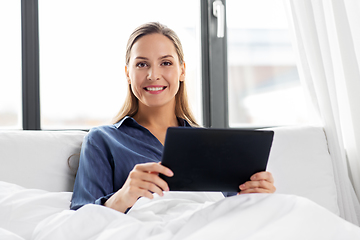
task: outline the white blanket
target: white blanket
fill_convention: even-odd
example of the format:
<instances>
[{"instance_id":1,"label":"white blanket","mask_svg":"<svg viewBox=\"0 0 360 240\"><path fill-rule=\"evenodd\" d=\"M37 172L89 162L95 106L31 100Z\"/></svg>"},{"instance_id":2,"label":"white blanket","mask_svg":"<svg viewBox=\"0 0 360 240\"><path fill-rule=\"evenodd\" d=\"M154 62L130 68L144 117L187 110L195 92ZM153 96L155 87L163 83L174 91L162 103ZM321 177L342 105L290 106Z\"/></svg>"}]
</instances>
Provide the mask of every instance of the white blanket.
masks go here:
<instances>
[{"instance_id":1,"label":"white blanket","mask_svg":"<svg viewBox=\"0 0 360 240\"><path fill-rule=\"evenodd\" d=\"M153 201L142 197L126 215L102 206L87 205L76 211L68 210L72 193L53 193L40 190L26 189L4 182L0 182L0 239L17 240L31 239L42 240L55 239L78 240L133 239L154 239L158 240L167 239L245 239L249 240L262 239L360 239L360 228L340 218L326 209L307 199L291 195L273 194L249 194L225 198L219 193L167 192L163 198L155 194Z\"/></svg>"}]
</instances>

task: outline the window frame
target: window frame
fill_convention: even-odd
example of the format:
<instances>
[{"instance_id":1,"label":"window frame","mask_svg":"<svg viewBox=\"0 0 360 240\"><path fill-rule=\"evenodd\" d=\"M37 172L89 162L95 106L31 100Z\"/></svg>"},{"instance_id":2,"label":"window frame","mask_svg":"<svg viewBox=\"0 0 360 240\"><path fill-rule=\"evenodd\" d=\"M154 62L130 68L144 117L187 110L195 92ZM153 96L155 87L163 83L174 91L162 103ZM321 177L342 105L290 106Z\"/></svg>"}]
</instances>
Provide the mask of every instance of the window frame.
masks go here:
<instances>
[{"instance_id":1,"label":"window frame","mask_svg":"<svg viewBox=\"0 0 360 240\"><path fill-rule=\"evenodd\" d=\"M228 95L227 72L227 36L226 27L223 38L217 38L217 20L213 13L212 7L214 0L208 0L206 1L201 1L201 22L202 30L201 28L202 70L203 118L203 123L205 127L222 128L229 128L228 113ZM226 1L222 0L225 11L225 27L226 23Z\"/></svg>"},{"instance_id":2,"label":"window frame","mask_svg":"<svg viewBox=\"0 0 360 240\"><path fill-rule=\"evenodd\" d=\"M213 13L212 5L215 0L200 0L201 32L201 58L202 94L203 122L203 127L225 128L229 128L227 98L228 98L227 89L227 41L226 26L224 38L217 38L216 34L217 28L217 20ZM39 29L38 0L21 0L22 44L22 98L23 126L23 130L41 130L40 94L39 59ZM226 8L226 0L222 0L222 2Z\"/></svg>"},{"instance_id":3,"label":"window frame","mask_svg":"<svg viewBox=\"0 0 360 240\"><path fill-rule=\"evenodd\" d=\"M39 46L38 13L38 0L21 0L21 16L22 38L22 101L23 123L23 130L41 130L40 121L40 96L39 73Z\"/></svg>"}]
</instances>

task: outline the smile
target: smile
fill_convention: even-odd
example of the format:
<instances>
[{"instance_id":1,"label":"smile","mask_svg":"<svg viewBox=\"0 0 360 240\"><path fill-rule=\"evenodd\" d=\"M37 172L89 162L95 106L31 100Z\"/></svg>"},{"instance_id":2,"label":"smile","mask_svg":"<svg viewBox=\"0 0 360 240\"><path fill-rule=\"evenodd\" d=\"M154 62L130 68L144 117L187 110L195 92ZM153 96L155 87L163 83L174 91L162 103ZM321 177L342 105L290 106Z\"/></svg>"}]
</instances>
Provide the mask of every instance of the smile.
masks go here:
<instances>
[{"instance_id":1,"label":"smile","mask_svg":"<svg viewBox=\"0 0 360 240\"><path fill-rule=\"evenodd\" d=\"M147 87L143 88L147 91L151 91L153 92L157 91L161 91L165 89L167 87L165 86L163 87Z\"/></svg>"}]
</instances>

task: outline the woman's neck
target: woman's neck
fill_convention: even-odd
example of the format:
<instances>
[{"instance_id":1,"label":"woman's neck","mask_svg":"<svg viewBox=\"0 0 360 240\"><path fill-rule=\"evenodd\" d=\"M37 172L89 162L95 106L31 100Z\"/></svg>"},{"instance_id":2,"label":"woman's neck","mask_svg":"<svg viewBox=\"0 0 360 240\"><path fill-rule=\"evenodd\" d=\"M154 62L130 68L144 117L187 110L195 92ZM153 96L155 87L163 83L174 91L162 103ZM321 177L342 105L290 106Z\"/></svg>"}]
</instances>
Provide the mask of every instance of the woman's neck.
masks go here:
<instances>
[{"instance_id":1,"label":"woman's neck","mask_svg":"<svg viewBox=\"0 0 360 240\"><path fill-rule=\"evenodd\" d=\"M177 118L175 114L175 107L170 108L168 107L153 107L151 108L143 105L139 105L138 111L134 118L138 123L149 130L158 140L162 145L164 145L166 133L168 127L175 127L179 125Z\"/></svg>"},{"instance_id":2,"label":"woman's neck","mask_svg":"<svg viewBox=\"0 0 360 240\"><path fill-rule=\"evenodd\" d=\"M170 127L178 126L178 122L177 118L175 114L175 108L161 107L151 108L146 106L140 105L137 113L134 117L135 120L141 125L147 128L158 129L166 129Z\"/></svg>"}]
</instances>

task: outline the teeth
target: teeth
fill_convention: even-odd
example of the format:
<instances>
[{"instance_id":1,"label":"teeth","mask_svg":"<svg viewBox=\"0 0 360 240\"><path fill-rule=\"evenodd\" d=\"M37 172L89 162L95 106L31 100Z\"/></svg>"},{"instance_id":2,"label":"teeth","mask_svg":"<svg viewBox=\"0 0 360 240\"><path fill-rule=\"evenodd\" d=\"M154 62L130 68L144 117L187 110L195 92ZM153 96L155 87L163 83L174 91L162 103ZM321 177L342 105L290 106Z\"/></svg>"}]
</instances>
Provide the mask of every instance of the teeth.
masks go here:
<instances>
[{"instance_id":1,"label":"teeth","mask_svg":"<svg viewBox=\"0 0 360 240\"><path fill-rule=\"evenodd\" d=\"M149 88L145 88L149 91L158 91L163 90L163 87L151 87Z\"/></svg>"}]
</instances>

